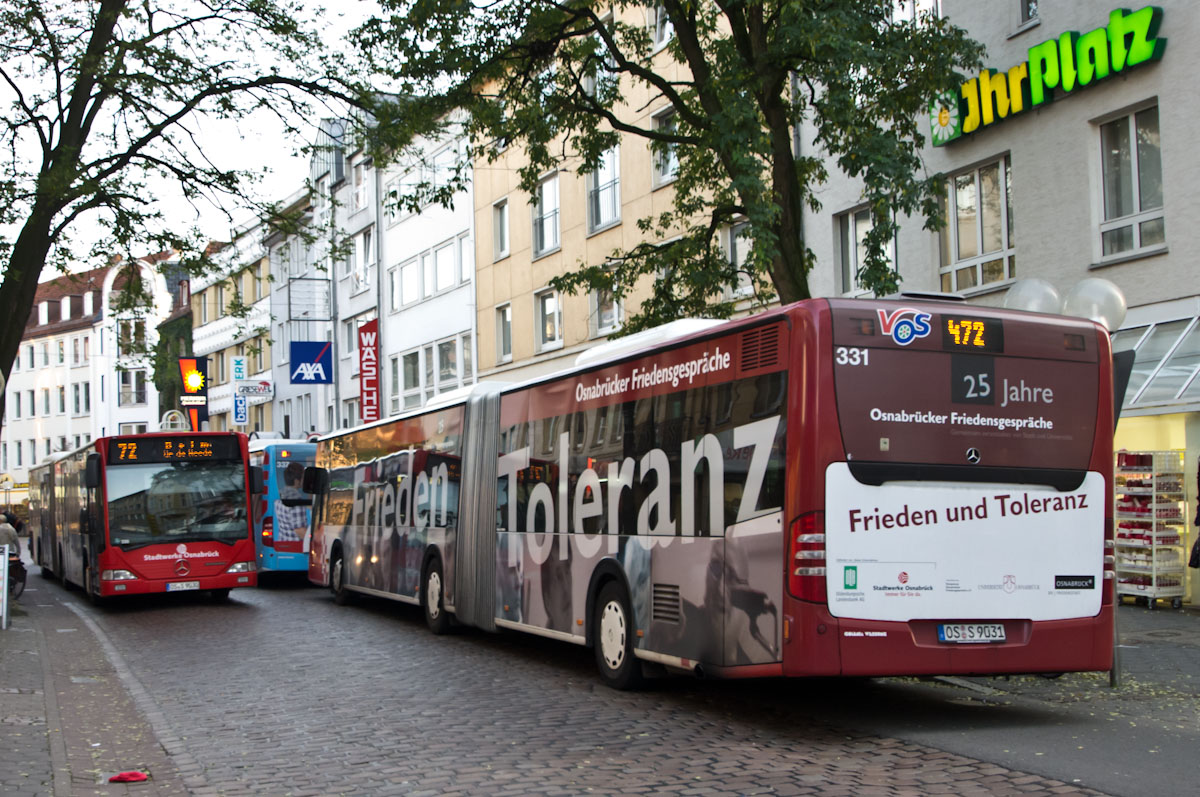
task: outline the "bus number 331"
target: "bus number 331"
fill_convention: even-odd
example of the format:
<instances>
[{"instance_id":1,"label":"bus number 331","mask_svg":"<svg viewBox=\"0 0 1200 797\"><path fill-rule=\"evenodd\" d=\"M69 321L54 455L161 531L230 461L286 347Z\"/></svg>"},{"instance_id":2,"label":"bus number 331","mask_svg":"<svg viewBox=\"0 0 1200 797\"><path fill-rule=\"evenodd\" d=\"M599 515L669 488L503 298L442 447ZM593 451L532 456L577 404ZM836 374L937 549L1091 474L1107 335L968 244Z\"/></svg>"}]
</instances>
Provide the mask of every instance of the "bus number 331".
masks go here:
<instances>
[{"instance_id":1,"label":"bus number 331","mask_svg":"<svg viewBox=\"0 0 1200 797\"><path fill-rule=\"evenodd\" d=\"M835 361L837 365L864 366L869 365L869 350L866 348L848 347L840 346L835 348Z\"/></svg>"}]
</instances>

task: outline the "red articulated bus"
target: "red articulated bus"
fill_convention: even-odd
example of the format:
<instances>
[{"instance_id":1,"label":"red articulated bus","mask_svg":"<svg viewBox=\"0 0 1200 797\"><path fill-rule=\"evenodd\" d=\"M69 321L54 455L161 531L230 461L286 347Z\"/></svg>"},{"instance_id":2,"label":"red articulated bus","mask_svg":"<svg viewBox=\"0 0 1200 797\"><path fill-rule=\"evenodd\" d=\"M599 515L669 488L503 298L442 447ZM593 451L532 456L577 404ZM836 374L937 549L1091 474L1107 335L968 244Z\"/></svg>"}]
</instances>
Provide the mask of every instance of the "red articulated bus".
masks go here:
<instances>
[{"instance_id":1,"label":"red articulated bus","mask_svg":"<svg viewBox=\"0 0 1200 797\"><path fill-rule=\"evenodd\" d=\"M304 486L316 496L309 578L344 600L358 591L422 605L432 630L444 631L451 619L482 628L519 630L592 647L602 676L614 687L631 686L649 667L728 677L1019 673L1109 670L1113 637L1112 501L1113 367L1108 333L1090 321L918 298L891 300L814 299L676 337L635 336L592 351L573 370L518 385L481 385L441 405L323 438Z\"/></svg>"},{"instance_id":2,"label":"red articulated bus","mask_svg":"<svg viewBox=\"0 0 1200 797\"><path fill-rule=\"evenodd\" d=\"M159 433L99 438L77 450L30 469L30 517L32 558L44 571L81 587L91 600L119 595L206 590L219 599L226 598L232 588L257 585L250 497L262 491L262 472L248 466L247 437L241 433L204 432L196 433Z\"/></svg>"}]
</instances>

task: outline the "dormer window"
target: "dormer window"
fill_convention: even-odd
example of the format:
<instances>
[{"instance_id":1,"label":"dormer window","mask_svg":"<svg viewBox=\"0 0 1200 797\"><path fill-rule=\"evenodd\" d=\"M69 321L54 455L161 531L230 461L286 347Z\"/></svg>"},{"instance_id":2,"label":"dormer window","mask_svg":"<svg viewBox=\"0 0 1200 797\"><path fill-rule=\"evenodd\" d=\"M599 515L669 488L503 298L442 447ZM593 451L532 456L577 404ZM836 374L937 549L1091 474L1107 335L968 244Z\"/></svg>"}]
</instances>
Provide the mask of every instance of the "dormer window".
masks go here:
<instances>
[{"instance_id":1,"label":"dormer window","mask_svg":"<svg viewBox=\"0 0 1200 797\"><path fill-rule=\"evenodd\" d=\"M66 296L61 299L60 306L60 320L69 320L71 317L71 296Z\"/></svg>"},{"instance_id":2,"label":"dormer window","mask_svg":"<svg viewBox=\"0 0 1200 797\"><path fill-rule=\"evenodd\" d=\"M92 291L88 291L83 296L83 312L84 316L91 316L94 311L94 301L93 297L94 295Z\"/></svg>"},{"instance_id":3,"label":"dormer window","mask_svg":"<svg viewBox=\"0 0 1200 797\"><path fill-rule=\"evenodd\" d=\"M38 310L38 325L45 325L49 323L49 301L43 301L39 303Z\"/></svg>"}]
</instances>

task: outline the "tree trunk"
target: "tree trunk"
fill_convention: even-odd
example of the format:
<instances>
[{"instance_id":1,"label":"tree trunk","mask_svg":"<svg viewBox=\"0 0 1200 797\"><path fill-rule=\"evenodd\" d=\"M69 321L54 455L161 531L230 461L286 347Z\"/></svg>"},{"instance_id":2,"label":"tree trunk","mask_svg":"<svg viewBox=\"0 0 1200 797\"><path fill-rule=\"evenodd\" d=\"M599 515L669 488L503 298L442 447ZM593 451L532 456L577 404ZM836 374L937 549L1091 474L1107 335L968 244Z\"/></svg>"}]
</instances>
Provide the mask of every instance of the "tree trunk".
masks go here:
<instances>
[{"instance_id":1,"label":"tree trunk","mask_svg":"<svg viewBox=\"0 0 1200 797\"><path fill-rule=\"evenodd\" d=\"M50 249L50 230L55 211L36 204L15 242L0 285L0 307L6 309L0 321L0 366L6 383L20 349L22 338L34 304L40 277ZM0 394L0 416L3 416L8 390Z\"/></svg>"}]
</instances>

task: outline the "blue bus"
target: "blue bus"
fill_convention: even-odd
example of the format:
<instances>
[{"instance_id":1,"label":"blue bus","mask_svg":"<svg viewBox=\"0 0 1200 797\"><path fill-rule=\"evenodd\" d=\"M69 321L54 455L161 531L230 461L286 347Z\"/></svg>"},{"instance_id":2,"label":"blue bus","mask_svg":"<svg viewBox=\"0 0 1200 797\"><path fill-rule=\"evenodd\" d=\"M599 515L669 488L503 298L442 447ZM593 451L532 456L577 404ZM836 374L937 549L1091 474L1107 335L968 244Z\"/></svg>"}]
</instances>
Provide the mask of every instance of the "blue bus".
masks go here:
<instances>
[{"instance_id":1,"label":"blue bus","mask_svg":"<svg viewBox=\"0 0 1200 797\"><path fill-rule=\"evenodd\" d=\"M253 514L258 568L260 572L308 572L309 531L312 498L300 490L304 468L315 462L316 443L299 440L273 439L252 439L249 444L250 462L263 469L265 484L265 494L256 498Z\"/></svg>"}]
</instances>

